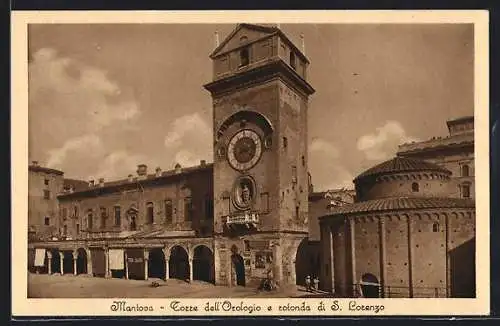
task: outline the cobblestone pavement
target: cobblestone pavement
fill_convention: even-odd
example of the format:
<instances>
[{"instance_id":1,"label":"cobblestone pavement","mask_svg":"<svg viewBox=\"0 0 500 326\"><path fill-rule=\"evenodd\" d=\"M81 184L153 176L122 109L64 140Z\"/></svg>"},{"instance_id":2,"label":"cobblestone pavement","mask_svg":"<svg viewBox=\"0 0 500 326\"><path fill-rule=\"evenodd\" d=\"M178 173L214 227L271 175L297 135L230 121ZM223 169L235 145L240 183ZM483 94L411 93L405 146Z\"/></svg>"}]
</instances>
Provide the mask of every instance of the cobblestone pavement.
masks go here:
<instances>
[{"instance_id":1,"label":"cobblestone pavement","mask_svg":"<svg viewBox=\"0 0 500 326\"><path fill-rule=\"evenodd\" d=\"M110 279L96 278L86 276L33 274L28 273L28 298L35 298L148 298L166 298L170 297L193 298L204 298L225 297L229 298L288 297L300 297L313 296L299 287L293 286L273 292L265 292L249 287L236 287L216 286L205 282L195 281L189 284L183 281L172 279L166 281L155 279L151 279L147 281L141 280ZM150 286L153 281L159 282L158 288ZM314 294L316 298L320 294Z\"/></svg>"}]
</instances>

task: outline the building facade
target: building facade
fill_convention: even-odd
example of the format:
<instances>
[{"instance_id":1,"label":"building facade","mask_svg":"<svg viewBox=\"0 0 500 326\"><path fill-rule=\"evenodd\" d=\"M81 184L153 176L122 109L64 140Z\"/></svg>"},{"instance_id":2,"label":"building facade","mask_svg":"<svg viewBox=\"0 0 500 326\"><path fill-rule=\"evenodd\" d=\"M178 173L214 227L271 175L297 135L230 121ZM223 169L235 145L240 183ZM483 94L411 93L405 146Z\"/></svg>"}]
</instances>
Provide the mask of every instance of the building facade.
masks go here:
<instances>
[{"instance_id":1,"label":"building facade","mask_svg":"<svg viewBox=\"0 0 500 326\"><path fill-rule=\"evenodd\" d=\"M308 98L314 91L306 80L308 59L278 28L241 24L210 55L213 62L213 80L205 86L213 98L214 163L190 168L177 167L171 171L163 172L159 169L149 175L145 165L138 165L137 174L118 181L90 181L84 186L76 180L68 181L58 197L58 235L49 241L30 242L30 262L39 272L85 274L97 276L146 279L152 277L202 280L222 285L247 285L270 276L280 284L296 284L296 266L303 266L307 255L296 253L308 237L309 179L307 167L307 116Z\"/></svg>"},{"instance_id":2,"label":"building facade","mask_svg":"<svg viewBox=\"0 0 500 326\"><path fill-rule=\"evenodd\" d=\"M475 198L475 186L474 177L475 173L474 160L474 116L469 116L447 121L447 126L449 131L449 135L445 137L434 137L428 141L408 143L400 145L397 154L398 156L422 159L439 165L447 169L452 172L452 177L449 183L449 187L448 191L450 197L467 198Z\"/></svg>"},{"instance_id":3,"label":"building facade","mask_svg":"<svg viewBox=\"0 0 500 326\"><path fill-rule=\"evenodd\" d=\"M449 183L453 180L451 171L430 162L402 157L397 157L367 170L355 179L356 200L354 204L337 207L327 215L320 218L322 261L324 265L321 274L321 284L324 290L331 291L345 297L359 296L372 297L475 297L475 202L469 198L453 198L449 196Z\"/></svg>"}]
</instances>

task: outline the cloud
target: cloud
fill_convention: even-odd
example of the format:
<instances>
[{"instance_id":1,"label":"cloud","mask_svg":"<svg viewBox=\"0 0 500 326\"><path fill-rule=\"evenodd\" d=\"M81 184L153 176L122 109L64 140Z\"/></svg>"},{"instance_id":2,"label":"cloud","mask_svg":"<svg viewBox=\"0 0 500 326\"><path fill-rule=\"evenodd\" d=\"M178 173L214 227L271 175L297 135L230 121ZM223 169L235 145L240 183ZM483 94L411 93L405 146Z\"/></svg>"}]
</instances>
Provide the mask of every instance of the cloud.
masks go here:
<instances>
[{"instance_id":1,"label":"cloud","mask_svg":"<svg viewBox=\"0 0 500 326\"><path fill-rule=\"evenodd\" d=\"M47 165L51 167L60 167L66 159L68 155L70 155L75 152L84 151L93 151L102 149L102 143L100 138L93 134L83 136L70 139L64 142L64 143L61 147L49 150L49 154L48 158Z\"/></svg>"},{"instance_id":2,"label":"cloud","mask_svg":"<svg viewBox=\"0 0 500 326\"><path fill-rule=\"evenodd\" d=\"M112 163L124 161L122 149L124 136L129 135L136 120L142 112L136 100L117 83L111 79L106 71L67 56L61 56L54 48L42 48L35 52L29 65L29 108L30 130L30 156L35 159L47 162L46 166L60 168L66 171L78 170L83 175L99 173L99 168L112 172L122 163ZM102 162L109 165L105 168L96 166L95 162ZM125 151L132 159L136 156ZM116 157L122 157L121 161Z\"/></svg>"},{"instance_id":3,"label":"cloud","mask_svg":"<svg viewBox=\"0 0 500 326\"><path fill-rule=\"evenodd\" d=\"M364 135L359 138L357 142L357 149L364 153L365 159L372 161L382 161L390 158L396 154L398 146L399 145L405 142L418 141L418 139L407 135L406 132L402 126L398 121L387 121L386 124L381 127L376 128L375 132Z\"/></svg>"},{"instance_id":4,"label":"cloud","mask_svg":"<svg viewBox=\"0 0 500 326\"><path fill-rule=\"evenodd\" d=\"M103 160L99 165L99 168L95 174L88 178L104 178L107 180L121 179L126 177L130 174L135 174L136 169L138 164L146 164L150 167L156 167L149 163L145 155L139 154L132 154L125 150L118 150L105 156ZM148 173L152 173L149 170Z\"/></svg>"},{"instance_id":5,"label":"cloud","mask_svg":"<svg viewBox=\"0 0 500 326\"><path fill-rule=\"evenodd\" d=\"M164 138L164 143L165 147L169 153L171 167L178 162L183 166L190 166L199 164L200 160L210 161L212 157L212 128L207 121L202 118L200 114L195 113L193 114L185 115L178 118L173 121L168 128L169 131Z\"/></svg>"},{"instance_id":6,"label":"cloud","mask_svg":"<svg viewBox=\"0 0 500 326\"><path fill-rule=\"evenodd\" d=\"M309 171L310 171L315 191L331 189L336 189L344 187L349 188L353 188L352 178L353 179L352 174L342 161L342 157L340 151L333 143L321 138L314 138L309 145Z\"/></svg>"}]
</instances>

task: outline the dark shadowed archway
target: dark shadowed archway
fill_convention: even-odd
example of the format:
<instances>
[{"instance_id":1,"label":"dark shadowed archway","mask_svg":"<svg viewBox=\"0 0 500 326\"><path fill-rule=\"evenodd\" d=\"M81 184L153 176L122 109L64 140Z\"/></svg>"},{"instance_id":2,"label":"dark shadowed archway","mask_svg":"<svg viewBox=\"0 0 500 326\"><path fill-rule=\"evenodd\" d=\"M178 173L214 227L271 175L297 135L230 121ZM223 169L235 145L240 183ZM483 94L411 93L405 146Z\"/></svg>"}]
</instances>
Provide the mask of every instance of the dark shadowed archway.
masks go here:
<instances>
[{"instance_id":1,"label":"dark shadowed archway","mask_svg":"<svg viewBox=\"0 0 500 326\"><path fill-rule=\"evenodd\" d=\"M76 268L77 266L77 274L87 274L88 272L87 268L88 260L87 253L85 249L81 248L80 247L77 251L78 254Z\"/></svg>"},{"instance_id":2,"label":"dark shadowed archway","mask_svg":"<svg viewBox=\"0 0 500 326\"><path fill-rule=\"evenodd\" d=\"M235 271L236 277L236 284L240 286L245 286L246 284L245 273L244 260L241 255L234 253L236 254L232 254L231 258L233 266Z\"/></svg>"},{"instance_id":3,"label":"dark shadowed archway","mask_svg":"<svg viewBox=\"0 0 500 326\"><path fill-rule=\"evenodd\" d=\"M64 258L63 261L62 272L65 274L73 274L74 272L73 255L72 251L63 251L62 253Z\"/></svg>"},{"instance_id":4,"label":"dark shadowed archway","mask_svg":"<svg viewBox=\"0 0 500 326\"><path fill-rule=\"evenodd\" d=\"M194 250L193 265L193 280L201 280L206 282L215 283L214 274L214 257L212 251L207 247L203 245L199 245Z\"/></svg>"},{"instance_id":5,"label":"dark shadowed archway","mask_svg":"<svg viewBox=\"0 0 500 326\"><path fill-rule=\"evenodd\" d=\"M150 250L149 254L148 269L148 277L150 278L154 278L165 279L166 275L165 270L165 259L163 251L161 248L155 248Z\"/></svg>"},{"instance_id":6,"label":"dark shadowed archway","mask_svg":"<svg viewBox=\"0 0 500 326\"><path fill-rule=\"evenodd\" d=\"M368 298L379 298L380 296L380 284L376 276L372 274L368 273L362 275L361 282L361 288L363 296L363 297Z\"/></svg>"},{"instance_id":7,"label":"dark shadowed archway","mask_svg":"<svg viewBox=\"0 0 500 326\"><path fill-rule=\"evenodd\" d=\"M308 254L308 238L304 238L300 243L297 249L295 260L296 284L305 286L305 280L307 276L313 277L313 267L315 263L314 258Z\"/></svg>"},{"instance_id":8,"label":"dark shadowed archway","mask_svg":"<svg viewBox=\"0 0 500 326\"><path fill-rule=\"evenodd\" d=\"M51 264L51 272L54 273L61 273L60 254L59 250L57 249L51 249L50 251L52 255Z\"/></svg>"},{"instance_id":9,"label":"dark shadowed archway","mask_svg":"<svg viewBox=\"0 0 500 326\"><path fill-rule=\"evenodd\" d=\"M170 253L169 266L169 278L181 279L182 280L187 280L190 278L189 273L189 266L188 255L186 251L183 247L177 245L172 248Z\"/></svg>"}]
</instances>

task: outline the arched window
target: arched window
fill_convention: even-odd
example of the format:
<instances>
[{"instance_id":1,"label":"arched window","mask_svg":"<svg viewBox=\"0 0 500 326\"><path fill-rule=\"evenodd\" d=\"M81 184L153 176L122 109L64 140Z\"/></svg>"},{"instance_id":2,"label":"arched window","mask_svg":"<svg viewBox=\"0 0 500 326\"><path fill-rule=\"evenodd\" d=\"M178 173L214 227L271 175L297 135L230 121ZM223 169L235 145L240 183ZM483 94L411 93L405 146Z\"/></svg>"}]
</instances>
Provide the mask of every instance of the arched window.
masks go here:
<instances>
[{"instance_id":1,"label":"arched window","mask_svg":"<svg viewBox=\"0 0 500 326\"><path fill-rule=\"evenodd\" d=\"M413 182L412 185L412 192L419 192L419 184L417 182Z\"/></svg>"},{"instance_id":2,"label":"arched window","mask_svg":"<svg viewBox=\"0 0 500 326\"><path fill-rule=\"evenodd\" d=\"M461 176L464 177L468 177L470 174L470 169L468 165L462 165L461 172Z\"/></svg>"},{"instance_id":3,"label":"arched window","mask_svg":"<svg viewBox=\"0 0 500 326\"><path fill-rule=\"evenodd\" d=\"M249 63L249 52L248 48L245 48L240 50L240 67L245 66L247 66Z\"/></svg>"},{"instance_id":4,"label":"arched window","mask_svg":"<svg viewBox=\"0 0 500 326\"><path fill-rule=\"evenodd\" d=\"M150 203L147 203L147 224L153 224L154 220L154 207L152 202L148 202Z\"/></svg>"},{"instance_id":5,"label":"arched window","mask_svg":"<svg viewBox=\"0 0 500 326\"><path fill-rule=\"evenodd\" d=\"M292 50L290 53L290 65L295 71L296 67L296 59L295 54Z\"/></svg>"},{"instance_id":6,"label":"arched window","mask_svg":"<svg viewBox=\"0 0 500 326\"><path fill-rule=\"evenodd\" d=\"M432 231L435 232L439 232L439 223L435 222L434 224L433 222Z\"/></svg>"}]
</instances>

